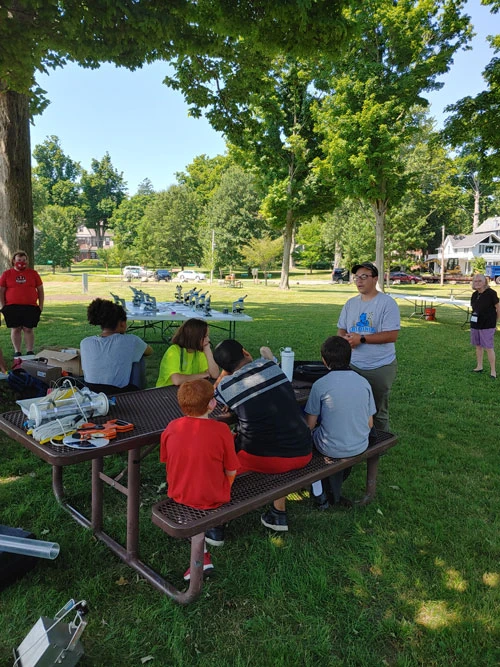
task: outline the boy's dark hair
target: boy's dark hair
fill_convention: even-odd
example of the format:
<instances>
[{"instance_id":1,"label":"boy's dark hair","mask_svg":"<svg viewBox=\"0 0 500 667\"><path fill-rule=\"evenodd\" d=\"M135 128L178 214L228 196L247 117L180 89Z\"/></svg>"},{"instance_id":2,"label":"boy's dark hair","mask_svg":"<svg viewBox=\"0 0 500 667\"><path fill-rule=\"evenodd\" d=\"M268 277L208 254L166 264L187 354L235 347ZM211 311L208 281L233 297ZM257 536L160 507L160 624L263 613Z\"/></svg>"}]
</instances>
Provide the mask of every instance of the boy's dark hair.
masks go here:
<instances>
[{"instance_id":1,"label":"boy's dark hair","mask_svg":"<svg viewBox=\"0 0 500 667\"><path fill-rule=\"evenodd\" d=\"M119 323L127 320L126 312L122 306L109 300L97 298L90 303L87 309L87 319L90 324L99 326L103 329L116 329Z\"/></svg>"},{"instance_id":2,"label":"boy's dark hair","mask_svg":"<svg viewBox=\"0 0 500 667\"><path fill-rule=\"evenodd\" d=\"M185 382L180 385L177 395L178 402L183 414L187 416L200 417L208 413L210 400L214 397L214 389L212 384L205 379L191 381Z\"/></svg>"},{"instance_id":3,"label":"boy's dark hair","mask_svg":"<svg viewBox=\"0 0 500 667\"><path fill-rule=\"evenodd\" d=\"M331 370L344 370L349 368L351 357L351 347L347 340L339 336L331 336L324 341L321 347L321 355L327 367Z\"/></svg>"},{"instance_id":4,"label":"boy's dark hair","mask_svg":"<svg viewBox=\"0 0 500 667\"><path fill-rule=\"evenodd\" d=\"M234 371L239 365L244 358L243 347L239 342L233 339L226 339L217 345L213 353L215 362L224 370L228 373L233 373Z\"/></svg>"},{"instance_id":5,"label":"boy's dark hair","mask_svg":"<svg viewBox=\"0 0 500 667\"><path fill-rule=\"evenodd\" d=\"M180 347L188 350L201 351L203 350L203 340L207 334L208 326L206 322L202 320L194 318L191 318L183 323L175 333L172 339L172 344L176 344Z\"/></svg>"}]
</instances>

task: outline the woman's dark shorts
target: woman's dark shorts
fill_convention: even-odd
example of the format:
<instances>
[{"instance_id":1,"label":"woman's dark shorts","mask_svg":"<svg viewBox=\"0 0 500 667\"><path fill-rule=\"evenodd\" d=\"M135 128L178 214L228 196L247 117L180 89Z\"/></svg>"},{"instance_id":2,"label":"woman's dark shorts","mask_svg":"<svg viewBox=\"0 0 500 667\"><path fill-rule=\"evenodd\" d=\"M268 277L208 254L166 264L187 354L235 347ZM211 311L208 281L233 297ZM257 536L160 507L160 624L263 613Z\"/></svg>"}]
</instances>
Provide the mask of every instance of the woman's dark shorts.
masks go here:
<instances>
[{"instance_id":1,"label":"woman's dark shorts","mask_svg":"<svg viewBox=\"0 0 500 667\"><path fill-rule=\"evenodd\" d=\"M39 322L41 313L39 306L21 305L11 304L13 305L6 305L2 310L6 325L9 328L14 328L25 327L31 329L36 328Z\"/></svg>"}]
</instances>

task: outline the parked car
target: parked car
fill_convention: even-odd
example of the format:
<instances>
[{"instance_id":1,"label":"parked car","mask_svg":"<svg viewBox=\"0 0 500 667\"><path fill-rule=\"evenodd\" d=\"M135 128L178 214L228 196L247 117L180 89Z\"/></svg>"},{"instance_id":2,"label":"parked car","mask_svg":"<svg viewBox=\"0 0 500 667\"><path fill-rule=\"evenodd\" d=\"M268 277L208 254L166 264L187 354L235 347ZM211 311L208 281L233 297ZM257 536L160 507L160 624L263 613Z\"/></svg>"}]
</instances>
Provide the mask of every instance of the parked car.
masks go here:
<instances>
[{"instance_id":1,"label":"parked car","mask_svg":"<svg viewBox=\"0 0 500 667\"><path fill-rule=\"evenodd\" d=\"M423 283L425 282L420 276L412 274L408 274L404 272L391 272L389 275L389 280L391 284L410 284Z\"/></svg>"},{"instance_id":2,"label":"parked car","mask_svg":"<svg viewBox=\"0 0 500 667\"><path fill-rule=\"evenodd\" d=\"M486 275L490 280L494 280L496 284L500 284L500 265L488 265L486 268Z\"/></svg>"},{"instance_id":3,"label":"parked car","mask_svg":"<svg viewBox=\"0 0 500 667\"><path fill-rule=\"evenodd\" d=\"M338 284L344 282L348 282L349 278L349 271L344 268L337 268L332 271L331 281Z\"/></svg>"},{"instance_id":4,"label":"parked car","mask_svg":"<svg viewBox=\"0 0 500 667\"><path fill-rule=\"evenodd\" d=\"M192 270L187 269L187 270L180 271L177 275L177 279L182 282L189 281L189 280L198 281L205 280L206 277L204 273L199 272Z\"/></svg>"},{"instance_id":5,"label":"parked car","mask_svg":"<svg viewBox=\"0 0 500 667\"><path fill-rule=\"evenodd\" d=\"M126 279L130 280L134 278L141 279L145 278L146 279L153 277L154 273L152 270L145 269L144 267L138 266L125 266L123 270L123 275Z\"/></svg>"},{"instance_id":6,"label":"parked car","mask_svg":"<svg viewBox=\"0 0 500 667\"><path fill-rule=\"evenodd\" d=\"M160 281L163 280L167 282L172 280L172 275L170 271L166 269L156 269L153 276L156 281Z\"/></svg>"}]
</instances>

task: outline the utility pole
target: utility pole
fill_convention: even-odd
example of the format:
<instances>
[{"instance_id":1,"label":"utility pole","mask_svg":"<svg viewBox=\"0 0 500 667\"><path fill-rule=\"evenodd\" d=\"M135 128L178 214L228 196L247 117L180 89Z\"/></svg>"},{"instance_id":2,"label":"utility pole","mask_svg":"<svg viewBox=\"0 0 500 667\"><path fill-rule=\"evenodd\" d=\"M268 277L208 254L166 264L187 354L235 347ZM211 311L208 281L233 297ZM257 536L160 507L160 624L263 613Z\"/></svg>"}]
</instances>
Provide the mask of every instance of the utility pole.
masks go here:
<instances>
[{"instance_id":1,"label":"utility pole","mask_svg":"<svg viewBox=\"0 0 500 667\"><path fill-rule=\"evenodd\" d=\"M445 231L445 227L446 226L442 225L442 233L441 254L441 276L440 285L443 286L444 284L444 249Z\"/></svg>"},{"instance_id":2,"label":"utility pole","mask_svg":"<svg viewBox=\"0 0 500 667\"><path fill-rule=\"evenodd\" d=\"M212 285L213 283L214 263L215 238L215 231L216 230L212 229L211 250L211 264L210 281Z\"/></svg>"}]
</instances>

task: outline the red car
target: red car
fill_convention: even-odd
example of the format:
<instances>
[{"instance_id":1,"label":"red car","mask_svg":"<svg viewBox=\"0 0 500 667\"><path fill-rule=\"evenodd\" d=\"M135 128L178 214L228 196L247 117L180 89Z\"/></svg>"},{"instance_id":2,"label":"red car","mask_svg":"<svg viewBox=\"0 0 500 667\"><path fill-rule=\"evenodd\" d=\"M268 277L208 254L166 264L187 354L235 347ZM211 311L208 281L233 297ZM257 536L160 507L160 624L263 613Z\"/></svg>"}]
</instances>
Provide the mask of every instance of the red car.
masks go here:
<instances>
[{"instance_id":1,"label":"red car","mask_svg":"<svg viewBox=\"0 0 500 667\"><path fill-rule=\"evenodd\" d=\"M391 284L407 284L426 283L421 277L417 275L409 274L402 272L391 272L389 275L389 280Z\"/></svg>"}]
</instances>

